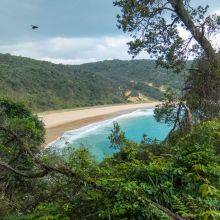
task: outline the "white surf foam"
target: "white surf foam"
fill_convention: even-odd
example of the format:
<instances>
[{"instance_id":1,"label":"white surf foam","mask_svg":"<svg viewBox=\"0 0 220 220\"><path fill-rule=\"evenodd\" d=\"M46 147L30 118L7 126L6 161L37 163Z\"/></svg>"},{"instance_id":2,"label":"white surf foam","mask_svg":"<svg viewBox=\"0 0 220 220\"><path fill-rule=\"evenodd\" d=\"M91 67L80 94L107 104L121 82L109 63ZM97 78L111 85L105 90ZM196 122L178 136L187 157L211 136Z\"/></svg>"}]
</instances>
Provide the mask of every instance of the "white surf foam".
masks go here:
<instances>
[{"instance_id":1,"label":"white surf foam","mask_svg":"<svg viewBox=\"0 0 220 220\"><path fill-rule=\"evenodd\" d=\"M142 109L134 111L133 112L121 115L111 119L106 120L101 122L95 123L82 127L81 128L65 132L64 132L62 136L53 142L47 145L47 148L60 149L64 147L68 144L89 134L89 133L93 133L95 131L101 131L103 128L108 127L112 127L113 122L117 121L118 122L120 123L120 121L130 118L132 118L144 116L152 116L153 114L153 109Z\"/></svg>"}]
</instances>

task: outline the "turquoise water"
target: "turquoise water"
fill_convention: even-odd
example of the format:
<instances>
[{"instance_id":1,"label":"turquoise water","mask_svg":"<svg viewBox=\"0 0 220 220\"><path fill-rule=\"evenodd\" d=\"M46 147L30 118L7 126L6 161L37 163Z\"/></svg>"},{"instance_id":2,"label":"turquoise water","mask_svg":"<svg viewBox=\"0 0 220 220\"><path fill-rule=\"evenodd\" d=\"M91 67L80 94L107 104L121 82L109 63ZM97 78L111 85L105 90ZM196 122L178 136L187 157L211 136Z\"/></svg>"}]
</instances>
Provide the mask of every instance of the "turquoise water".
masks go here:
<instances>
[{"instance_id":1,"label":"turquoise water","mask_svg":"<svg viewBox=\"0 0 220 220\"><path fill-rule=\"evenodd\" d=\"M149 138L161 140L165 138L169 131L170 127L164 124L156 122L153 116L153 109L143 109L127 114L108 120L98 123L92 124L88 126L75 130L67 132L57 141L53 143L53 147L59 148L63 148L67 145L77 148L84 146L88 148L91 153L100 160L104 158L105 156L113 154L116 151L110 148L109 149L110 144L108 138L109 134L110 134L113 127L113 122L116 121L118 122L120 126L122 131L124 131L127 138L134 141L139 142L142 140L144 132Z\"/></svg>"}]
</instances>

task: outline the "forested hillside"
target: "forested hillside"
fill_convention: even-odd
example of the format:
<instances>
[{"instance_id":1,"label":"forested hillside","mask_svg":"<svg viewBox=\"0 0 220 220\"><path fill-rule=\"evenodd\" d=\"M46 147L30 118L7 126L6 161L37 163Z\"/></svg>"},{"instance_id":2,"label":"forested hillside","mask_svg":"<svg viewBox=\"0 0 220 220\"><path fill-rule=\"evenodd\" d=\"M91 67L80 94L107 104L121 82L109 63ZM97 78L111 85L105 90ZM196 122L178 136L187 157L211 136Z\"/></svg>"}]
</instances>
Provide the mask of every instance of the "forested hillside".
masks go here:
<instances>
[{"instance_id":1,"label":"forested hillside","mask_svg":"<svg viewBox=\"0 0 220 220\"><path fill-rule=\"evenodd\" d=\"M123 61L117 60L100 62L73 66L74 65L58 65L47 62L41 61L15 56L0 54L0 94L11 98L24 101L28 106L34 110L40 111L52 109L70 108L77 107L105 104L145 101L149 99L160 99L165 88L172 87L178 90L183 82L183 73L178 75L161 68L155 68L155 62L152 60L143 60Z\"/></svg>"}]
</instances>

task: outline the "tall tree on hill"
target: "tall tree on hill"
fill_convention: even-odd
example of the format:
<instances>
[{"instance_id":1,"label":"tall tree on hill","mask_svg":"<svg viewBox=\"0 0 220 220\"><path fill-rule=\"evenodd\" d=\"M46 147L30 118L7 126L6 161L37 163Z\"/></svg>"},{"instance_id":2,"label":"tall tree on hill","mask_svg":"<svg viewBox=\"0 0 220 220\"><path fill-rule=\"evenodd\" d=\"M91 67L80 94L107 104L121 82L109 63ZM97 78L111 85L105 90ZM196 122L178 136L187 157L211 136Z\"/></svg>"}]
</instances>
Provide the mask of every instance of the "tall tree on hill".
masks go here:
<instances>
[{"instance_id":1,"label":"tall tree on hill","mask_svg":"<svg viewBox=\"0 0 220 220\"><path fill-rule=\"evenodd\" d=\"M220 17L214 14L206 16L208 8L208 6L204 7L200 6L193 8L190 0L116 0L114 3L115 6L120 6L122 15L118 15L119 28L122 28L124 32L129 32L134 39L133 41L129 42L130 50L130 54L137 55L140 51L145 50L153 56L158 58L160 62L164 64L168 67L177 67L192 53L199 54L199 50L205 54L210 63L215 64L217 63L217 59L216 52L209 39L215 33L220 30ZM190 34L189 38L184 40L180 34L180 29L186 29Z\"/></svg>"},{"instance_id":2,"label":"tall tree on hill","mask_svg":"<svg viewBox=\"0 0 220 220\"><path fill-rule=\"evenodd\" d=\"M135 56L143 50L147 52L153 57L157 59L157 63L167 68L171 68L178 72L185 67L187 59L191 56L195 57L197 61L186 83L186 87L181 98L176 99L172 97L170 92L166 97L166 102L156 110L157 119L172 122L174 123L174 129L181 126L188 130L192 116L196 116L197 120L203 120L208 118L219 117L219 107L220 79L219 56L211 41L212 37L220 31L220 17L215 14L211 15L207 15L209 6L193 8L191 0L115 0L114 5L121 8L121 15L118 15L119 28L122 28L124 32L129 32L134 39L128 43L129 47L129 53ZM183 38L180 31L187 31L189 38ZM207 63L205 71L201 66L201 59ZM184 110L186 117L179 117ZM210 110L214 108L214 112ZM190 95L193 94L193 99ZM178 106L176 103L178 99Z\"/></svg>"}]
</instances>

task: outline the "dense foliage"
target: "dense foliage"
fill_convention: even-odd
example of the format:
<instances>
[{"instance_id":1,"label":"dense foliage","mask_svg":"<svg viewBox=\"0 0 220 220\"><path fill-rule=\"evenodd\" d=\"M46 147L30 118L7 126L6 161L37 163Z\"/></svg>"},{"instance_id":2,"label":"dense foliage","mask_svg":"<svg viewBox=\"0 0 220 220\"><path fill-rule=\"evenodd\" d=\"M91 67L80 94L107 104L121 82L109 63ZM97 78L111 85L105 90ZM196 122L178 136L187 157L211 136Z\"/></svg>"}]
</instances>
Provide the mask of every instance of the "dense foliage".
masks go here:
<instances>
[{"instance_id":1,"label":"dense foliage","mask_svg":"<svg viewBox=\"0 0 220 220\"><path fill-rule=\"evenodd\" d=\"M182 70L186 60L192 55L198 57L204 54L209 63L215 66L217 65L218 61L216 54L216 49L210 39L220 30L220 16L212 12L208 12L209 6L207 5L192 4L194 3L190 0L115 0L113 4L121 10L117 17L118 19L118 27L132 36L133 40L128 43L130 47L129 52L135 56L143 50L147 51L152 57L156 58L158 63L168 68L172 68L178 71ZM188 37L183 37L179 31L180 27L188 33Z\"/></svg>"},{"instance_id":2,"label":"dense foliage","mask_svg":"<svg viewBox=\"0 0 220 220\"><path fill-rule=\"evenodd\" d=\"M219 16L205 16L208 7L193 8L190 0L117 0L115 5L120 7L122 14L118 16L119 26L133 35L134 41L130 43L130 52L135 55L144 49L157 58L159 64L180 71L189 53L194 52L198 57L193 67L187 75L187 80L180 96L177 92L182 86L183 73L177 76L170 72L166 75L163 68L156 71L154 61L108 61L77 66L66 66L6 55L0 55L0 90L5 95L13 97L18 94L34 109L60 108L131 101L131 97L143 95L157 100L165 87L172 86L176 91L168 90L165 96L165 102L156 108L155 114L156 120L175 125L166 140L160 143L155 140L149 140L145 134L141 143L135 143L127 139L124 133L116 122L110 135L111 147L117 149L117 153L99 162L84 148L76 150L70 148L58 154L50 150L38 151L44 137L44 127L38 120L24 105L4 99L0 101L0 218L8 220L19 219L151 219L173 219L178 220L189 219L220 220L220 157L219 85L220 80L219 55L212 46L207 37L219 30ZM191 33L191 37L185 41L179 36L178 27L180 25ZM196 41L193 47L189 47L192 38ZM168 14L170 19L166 19Z\"/></svg>"},{"instance_id":3,"label":"dense foliage","mask_svg":"<svg viewBox=\"0 0 220 220\"><path fill-rule=\"evenodd\" d=\"M42 123L38 120L37 116L34 116L29 109L28 109L21 103L15 103L11 101L6 99L0 98L0 174L0 189L1 193L0 204L0 213L4 213L8 207L14 207L13 203L9 202L10 197L13 201L16 193L13 189L17 189L21 194L31 187L32 183L25 180L16 175L16 172L8 173L5 169L1 169L3 165L7 164L11 166L15 169L17 168L23 170L24 170L28 173L32 170L34 166L34 162L30 159L30 154L35 154L39 152L39 147L44 141L44 137L45 131ZM7 194L7 198L3 197ZM20 198L15 202L19 202Z\"/></svg>"},{"instance_id":4,"label":"dense foliage","mask_svg":"<svg viewBox=\"0 0 220 220\"><path fill-rule=\"evenodd\" d=\"M177 72L181 71L184 67L189 57L192 56L195 58L189 72L180 96L176 96L176 92L168 91L165 97L163 104L157 107L155 114L158 121L164 121L174 125L171 133L177 129L186 134L189 132L191 126L204 121L219 118L220 108L220 67L219 46L212 41L212 37L219 33L220 27L220 16L212 12L208 12L209 6L195 5L191 0L115 0L114 5L120 8L120 12L118 18L118 25L124 32L128 32L133 38L129 43L130 48L129 52L135 56L142 51L147 51L152 57L156 58L158 64L167 68L171 68ZM179 31L180 27L188 33L188 37L183 37Z\"/></svg>"},{"instance_id":5,"label":"dense foliage","mask_svg":"<svg viewBox=\"0 0 220 220\"><path fill-rule=\"evenodd\" d=\"M15 99L22 100L31 108L38 111L53 109L69 108L87 106L106 104L122 103L134 101L128 97L137 97L136 101L146 101L147 98L152 99L160 99L162 96L162 90L166 87L170 86L177 90L182 86L183 80L183 74L176 75L170 71L160 68L155 69L155 64L153 60L125 61L114 60L76 66L66 65L58 65L47 62L33 60L33 59L0 54L0 94ZM125 95L127 91L128 95Z\"/></svg>"},{"instance_id":6,"label":"dense foliage","mask_svg":"<svg viewBox=\"0 0 220 220\"><path fill-rule=\"evenodd\" d=\"M0 196L0 218L6 219L126 219L219 219L220 214L219 209L219 188L220 168L219 160L220 132L220 120L208 121L193 127L187 136L182 136L175 132L169 142L160 143L150 140L145 136L140 144L128 141L116 123L109 137L113 147L118 148L118 152L99 163L89 154L88 150L84 148L77 150L69 149L65 150L64 156L55 154L49 150L39 154L34 150L30 152L23 147L29 145L30 149L35 149L41 141L37 138L39 133L43 132L41 126L30 113L27 109L18 104L5 100L1 100L1 107L7 115L7 123L0 135L1 145L1 153L0 162L1 176L0 183L1 187ZM21 144L16 146L20 151L20 159L28 158L29 163L17 160L11 164L3 148L10 149L11 144L5 142L5 133L13 131L16 135ZM15 120L23 120L32 124L26 128L26 134L32 134L32 138L27 139L20 134L20 129L12 129L10 125ZM16 148L12 147L10 153L14 154ZM14 116L14 112L20 113L18 117ZM12 185L12 180L17 183ZM37 176L40 172L42 176Z\"/></svg>"}]
</instances>

